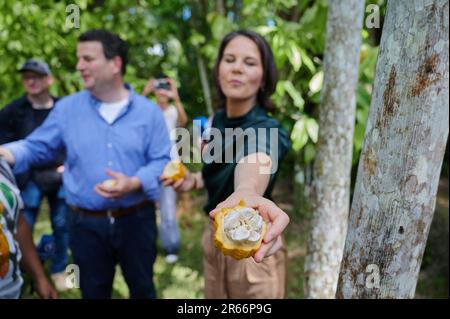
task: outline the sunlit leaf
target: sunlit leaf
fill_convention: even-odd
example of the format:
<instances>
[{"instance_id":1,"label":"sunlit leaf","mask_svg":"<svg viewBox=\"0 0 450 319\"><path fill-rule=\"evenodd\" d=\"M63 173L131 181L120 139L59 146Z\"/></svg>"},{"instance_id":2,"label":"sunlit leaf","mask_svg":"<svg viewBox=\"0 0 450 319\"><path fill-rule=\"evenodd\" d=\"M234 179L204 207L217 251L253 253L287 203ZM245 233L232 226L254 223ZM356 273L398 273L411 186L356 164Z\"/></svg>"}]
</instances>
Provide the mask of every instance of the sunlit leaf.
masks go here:
<instances>
[{"instance_id":1,"label":"sunlit leaf","mask_svg":"<svg viewBox=\"0 0 450 319\"><path fill-rule=\"evenodd\" d=\"M320 71L314 75L309 83L309 89L311 93L316 93L320 91L322 87L323 83L323 71Z\"/></svg>"},{"instance_id":2,"label":"sunlit leaf","mask_svg":"<svg viewBox=\"0 0 450 319\"><path fill-rule=\"evenodd\" d=\"M316 120L312 118L308 118L306 121L306 129L307 131L309 136L314 143L316 143L318 139L319 127L319 126Z\"/></svg>"},{"instance_id":3,"label":"sunlit leaf","mask_svg":"<svg viewBox=\"0 0 450 319\"><path fill-rule=\"evenodd\" d=\"M294 101L294 105L302 111L305 102L300 93L298 90L296 90L291 81L284 81L283 83L285 89L289 95L293 100Z\"/></svg>"},{"instance_id":4,"label":"sunlit leaf","mask_svg":"<svg viewBox=\"0 0 450 319\"><path fill-rule=\"evenodd\" d=\"M305 123L304 119L302 118L296 122L294 126L291 134L291 138L293 142L292 146L295 151L297 152L301 150L306 144L308 140L308 134L306 130Z\"/></svg>"},{"instance_id":5,"label":"sunlit leaf","mask_svg":"<svg viewBox=\"0 0 450 319\"><path fill-rule=\"evenodd\" d=\"M302 63L301 57L300 50L296 44L296 43L292 41L290 42L289 43L289 52L288 56L289 60L293 67L296 72L299 71L300 67L301 67Z\"/></svg>"}]
</instances>

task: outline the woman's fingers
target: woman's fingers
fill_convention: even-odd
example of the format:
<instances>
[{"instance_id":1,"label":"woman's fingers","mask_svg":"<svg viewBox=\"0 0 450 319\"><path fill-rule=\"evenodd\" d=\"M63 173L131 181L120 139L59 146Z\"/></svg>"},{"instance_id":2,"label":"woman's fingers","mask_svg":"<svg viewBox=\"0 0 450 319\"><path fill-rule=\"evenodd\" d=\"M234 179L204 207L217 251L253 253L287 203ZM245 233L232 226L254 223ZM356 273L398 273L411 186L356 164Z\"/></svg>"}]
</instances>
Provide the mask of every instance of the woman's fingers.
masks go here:
<instances>
[{"instance_id":1,"label":"woman's fingers","mask_svg":"<svg viewBox=\"0 0 450 319\"><path fill-rule=\"evenodd\" d=\"M230 195L226 200L218 204L215 209L212 210L209 214L211 218L214 218L215 214L221 210L223 208L227 208L232 207L238 205L242 198L240 198L238 194L237 196L235 192L234 194Z\"/></svg>"},{"instance_id":2,"label":"woman's fingers","mask_svg":"<svg viewBox=\"0 0 450 319\"><path fill-rule=\"evenodd\" d=\"M269 216L269 219L271 223L270 227L268 229L264 238L264 242L267 243L271 241L275 238L282 234L282 233L289 223L290 220L288 215L274 204L267 212Z\"/></svg>"},{"instance_id":3,"label":"woman's fingers","mask_svg":"<svg viewBox=\"0 0 450 319\"><path fill-rule=\"evenodd\" d=\"M171 178L168 178L164 176L160 176L160 179L164 186L173 186L174 182Z\"/></svg>"},{"instance_id":4,"label":"woman's fingers","mask_svg":"<svg viewBox=\"0 0 450 319\"><path fill-rule=\"evenodd\" d=\"M167 186L171 186L173 185L173 181L169 179L163 179L162 181L163 185L167 187Z\"/></svg>"},{"instance_id":5,"label":"woman's fingers","mask_svg":"<svg viewBox=\"0 0 450 319\"><path fill-rule=\"evenodd\" d=\"M276 239L271 242L267 243L262 243L262 244L259 250L255 253L253 257L255 261L255 262L259 263L263 261L264 258L272 255L276 252L281 248L282 248L282 240L280 235Z\"/></svg>"},{"instance_id":6,"label":"woman's fingers","mask_svg":"<svg viewBox=\"0 0 450 319\"><path fill-rule=\"evenodd\" d=\"M249 195L243 192L235 192L224 201L217 205L215 209L210 212L210 217L214 217L215 214L223 208L233 207L239 204L241 200L244 200L245 205L256 208L265 221L270 224L264 239L264 243L268 243L281 234L289 223L289 217L287 214L271 201L258 195Z\"/></svg>"},{"instance_id":7,"label":"woman's fingers","mask_svg":"<svg viewBox=\"0 0 450 319\"><path fill-rule=\"evenodd\" d=\"M182 178L178 180L173 183L173 185L172 185L175 190L178 191L182 190L182 186L185 180L186 179Z\"/></svg>"}]
</instances>

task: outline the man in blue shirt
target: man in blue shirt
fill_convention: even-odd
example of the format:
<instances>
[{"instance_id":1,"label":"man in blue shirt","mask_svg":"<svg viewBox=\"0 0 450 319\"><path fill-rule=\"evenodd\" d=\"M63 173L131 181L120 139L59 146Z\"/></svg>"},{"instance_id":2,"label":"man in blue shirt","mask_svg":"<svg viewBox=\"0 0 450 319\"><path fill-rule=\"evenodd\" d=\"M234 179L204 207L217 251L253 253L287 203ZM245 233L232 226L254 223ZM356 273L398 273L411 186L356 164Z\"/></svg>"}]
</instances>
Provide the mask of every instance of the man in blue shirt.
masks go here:
<instances>
[{"instance_id":1,"label":"man in blue shirt","mask_svg":"<svg viewBox=\"0 0 450 319\"><path fill-rule=\"evenodd\" d=\"M61 99L56 105L44 123L24 140L7 144L0 148L0 152L18 173L28 170L30 166L50 161L63 152L66 156L63 178L67 201L71 209L68 219L71 247L74 261L80 268L80 286L84 298L110 298L116 263L120 264L132 298L156 298L152 279L154 262L156 257L156 228L154 202L159 198L159 178L165 165L170 159L170 142L163 115L157 106L125 85L123 79L127 62L127 45L118 35L102 30L91 30L81 35L77 47L77 69L83 78L85 90Z\"/></svg>"}]
</instances>

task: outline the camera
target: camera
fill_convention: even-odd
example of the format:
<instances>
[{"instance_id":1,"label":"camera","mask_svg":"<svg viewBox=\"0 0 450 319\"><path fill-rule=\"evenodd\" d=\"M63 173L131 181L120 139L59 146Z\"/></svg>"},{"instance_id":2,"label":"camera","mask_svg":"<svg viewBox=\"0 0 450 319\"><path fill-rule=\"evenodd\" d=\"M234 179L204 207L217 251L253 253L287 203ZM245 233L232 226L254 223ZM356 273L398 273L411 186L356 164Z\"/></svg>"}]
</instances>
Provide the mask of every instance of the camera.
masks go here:
<instances>
[{"instance_id":1,"label":"camera","mask_svg":"<svg viewBox=\"0 0 450 319\"><path fill-rule=\"evenodd\" d=\"M169 81L164 79L158 79L160 80L156 80L155 87L156 90L162 89L166 90L170 90L171 86Z\"/></svg>"}]
</instances>

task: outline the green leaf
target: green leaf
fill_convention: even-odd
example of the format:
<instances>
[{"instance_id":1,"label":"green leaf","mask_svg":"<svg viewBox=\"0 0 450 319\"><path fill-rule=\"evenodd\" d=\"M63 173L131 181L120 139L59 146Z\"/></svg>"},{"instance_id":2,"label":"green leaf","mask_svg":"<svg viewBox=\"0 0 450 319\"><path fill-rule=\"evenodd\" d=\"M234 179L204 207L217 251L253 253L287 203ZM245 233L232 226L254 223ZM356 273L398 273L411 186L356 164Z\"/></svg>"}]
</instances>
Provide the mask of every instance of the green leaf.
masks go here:
<instances>
[{"instance_id":1,"label":"green leaf","mask_svg":"<svg viewBox=\"0 0 450 319\"><path fill-rule=\"evenodd\" d=\"M318 92L321 90L323 83L323 71L320 71L314 75L309 83L309 89L313 94Z\"/></svg>"},{"instance_id":2,"label":"green leaf","mask_svg":"<svg viewBox=\"0 0 450 319\"><path fill-rule=\"evenodd\" d=\"M189 43L193 46L196 47L200 47L204 42L205 44L206 39L203 35L196 32L193 32L190 37L189 39Z\"/></svg>"},{"instance_id":3,"label":"green leaf","mask_svg":"<svg viewBox=\"0 0 450 319\"><path fill-rule=\"evenodd\" d=\"M219 40L226 34L231 31L232 27L232 23L226 18L218 14L216 15L215 15L211 25L211 32L214 38L215 38Z\"/></svg>"},{"instance_id":4,"label":"green leaf","mask_svg":"<svg viewBox=\"0 0 450 319\"><path fill-rule=\"evenodd\" d=\"M308 143L304 148L303 152L304 154L304 162L306 163L310 163L315 157L315 153L316 153L314 145L310 143Z\"/></svg>"},{"instance_id":5,"label":"green leaf","mask_svg":"<svg viewBox=\"0 0 450 319\"><path fill-rule=\"evenodd\" d=\"M289 95L293 100L294 101L294 105L301 111L303 111L304 104L305 102L301 95L301 93L297 90L295 88L292 83L293 82L288 81L284 81L283 83L285 89Z\"/></svg>"},{"instance_id":6,"label":"green leaf","mask_svg":"<svg viewBox=\"0 0 450 319\"><path fill-rule=\"evenodd\" d=\"M290 41L289 44L289 52L288 56L289 60L293 67L295 72L298 72L302 64L302 62L300 50L296 43L292 41Z\"/></svg>"},{"instance_id":7,"label":"green leaf","mask_svg":"<svg viewBox=\"0 0 450 319\"><path fill-rule=\"evenodd\" d=\"M378 55L378 48L371 47L367 44L363 44L361 47L359 72L360 76L363 75L367 77L369 83L372 83L374 78L375 72L376 63Z\"/></svg>"},{"instance_id":8,"label":"green leaf","mask_svg":"<svg viewBox=\"0 0 450 319\"><path fill-rule=\"evenodd\" d=\"M264 36L265 36L278 30L276 26L259 26L255 28L255 31L259 33Z\"/></svg>"},{"instance_id":9,"label":"green leaf","mask_svg":"<svg viewBox=\"0 0 450 319\"><path fill-rule=\"evenodd\" d=\"M295 151L297 152L301 150L306 144L308 140L308 135L306 131L305 122L303 118L300 118L295 124L291 134L291 138L293 142L292 146Z\"/></svg>"},{"instance_id":10,"label":"green leaf","mask_svg":"<svg viewBox=\"0 0 450 319\"><path fill-rule=\"evenodd\" d=\"M310 101L318 105L319 103L320 105L321 99L320 92L317 92L310 96Z\"/></svg>"},{"instance_id":11,"label":"green leaf","mask_svg":"<svg viewBox=\"0 0 450 319\"><path fill-rule=\"evenodd\" d=\"M319 126L316 120L312 118L308 118L306 121L306 129L308 133L309 136L314 143L317 143L319 130Z\"/></svg>"},{"instance_id":12,"label":"green leaf","mask_svg":"<svg viewBox=\"0 0 450 319\"><path fill-rule=\"evenodd\" d=\"M354 138L354 147L356 151L360 151L362 148L364 140L365 130L365 124L362 124L358 123L355 125Z\"/></svg>"},{"instance_id":13,"label":"green leaf","mask_svg":"<svg viewBox=\"0 0 450 319\"><path fill-rule=\"evenodd\" d=\"M300 22L301 25L312 23L316 17L318 9L317 4L306 10L301 19Z\"/></svg>"},{"instance_id":14,"label":"green leaf","mask_svg":"<svg viewBox=\"0 0 450 319\"><path fill-rule=\"evenodd\" d=\"M284 81L278 81L276 88L276 94L280 96L283 96L285 93L285 88Z\"/></svg>"},{"instance_id":15,"label":"green leaf","mask_svg":"<svg viewBox=\"0 0 450 319\"><path fill-rule=\"evenodd\" d=\"M356 122L365 125L366 121L367 121L368 113L368 109L360 108L356 110Z\"/></svg>"},{"instance_id":16,"label":"green leaf","mask_svg":"<svg viewBox=\"0 0 450 319\"><path fill-rule=\"evenodd\" d=\"M312 74L316 73L316 68L313 62L310 58L307 53L304 49L300 48L300 53L303 64L310 70Z\"/></svg>"},{"instance_id":17,"label":"green leaf","mask_svg":"<svg viewBox=\"0 0 450 319\"><path fill-rule=\"evenodd\" d=\"M362 107L360 108L365 108L369 109L370 107L370 103L371 97L370 95L363 86L362 84L358 84L357 90L356 93L356 99L358 106Z\"/></svg>"},{"instance_id":18,"label":"green leaf","mask_svg":"<svg viewBox=\"0 0 450 319\"><path fill-rule=\"evenodd\" d=\"M297 4L297 0L278 0L274 2L277 3L275 4L281 5L287 9L288 9L292 7Z\"/></svg>"}]
</instances>

